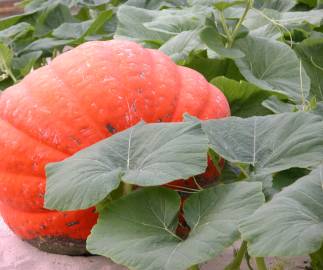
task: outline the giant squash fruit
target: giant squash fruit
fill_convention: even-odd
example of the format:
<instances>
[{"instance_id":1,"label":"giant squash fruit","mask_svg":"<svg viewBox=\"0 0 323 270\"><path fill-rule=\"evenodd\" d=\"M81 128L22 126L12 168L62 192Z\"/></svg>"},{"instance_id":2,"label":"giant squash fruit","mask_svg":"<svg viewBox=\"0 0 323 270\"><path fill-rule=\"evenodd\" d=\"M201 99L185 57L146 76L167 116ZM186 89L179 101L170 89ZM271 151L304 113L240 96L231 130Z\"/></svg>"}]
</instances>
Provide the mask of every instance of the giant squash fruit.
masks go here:
<instances>
[{"instance_id":1,"label":"giant squash fruit","mask_svg":"<svg viewBox=\"0 0 323 270\"><path fill-rule=\"evenodd\" d=\"M207 82L202 75L191 69L178 66L159 50L145 49L134 42L115 40L89 42L56 57L51 63L32 72L17 84L5 90L0 97L0 211L4 220L18 236L44 250L75 255L84 252L84 241L98 218L93 208L87 210L66 212L50 211L43 208L46 179L44 167L47 163L62 160L82 149L117 132L132 126L142 119L148 122L163 122L182 121L182 116L186 112L202 119L227 117L230 113L227 101L222 92Z\"/></svg>"}]
</instances>

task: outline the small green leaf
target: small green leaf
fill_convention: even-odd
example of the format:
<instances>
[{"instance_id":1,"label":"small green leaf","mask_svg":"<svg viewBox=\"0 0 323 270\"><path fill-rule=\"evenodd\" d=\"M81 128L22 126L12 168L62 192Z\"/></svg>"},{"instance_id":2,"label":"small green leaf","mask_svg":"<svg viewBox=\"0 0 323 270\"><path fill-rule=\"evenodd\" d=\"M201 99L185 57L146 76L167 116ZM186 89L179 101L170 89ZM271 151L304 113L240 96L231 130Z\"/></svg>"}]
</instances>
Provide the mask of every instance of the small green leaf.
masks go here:
<instances>
[{"instance_id":1,"label":"small green leaf","mask_svg":"<svg viewBox=\"0 0 323 270\"><path fill-rule=\"evenodd\" d=\"M42 38L36 40L24 48L20 51L19 50L19 54L35 51L50 51L55 48L59 48L60 49L74 41L72 39L66 40L61 40L53 38Z\"/></svg>"},{"instance_id":2,"label":"small green leaf","mask_svg":"<svg viewBox=\"0 0 323 270\"><path fill-rule=\"evenodd\" d=\"M293 184L287 187L281 192L275 195L272 200L256 210L256 212L241 223L240 230L242 234L242 238L249 243L248 248L250 255L258 257L271 256L297 256L306 255L314 252L320 249L323 241L323 192L322 187L323 171L323 167L320 166L310 174L298 180Z\"/></svg>"},{"instance_id":3,"label":"small green leaf","mask_svg":"<svg viewBox=\"0 0 323 270\"><path fill-rule=\"evenodd\" d=\"M2 71L4 73L8 73L9 69L10 69L13 56L13 54L11 50L3 43L0 42L0 71Z\"/></svg>"},{"instance_id":4,"label":"small green leaf","mask_svg":"<svg viewBox=\"0 0 323 270\"><path fill-rule=\"evenodd\" d=\"M226 48L221 36L220 36L219 32L215 29L211 27L206 27L201 31L200 35L201 39L207 46L209 48L214 51L221 56L227 58L232 58L232 59L236 58L240 58L245 56L243 52L238 49L232 48Z\"/></svg>"},{"instance_id":5,"label":"small green leaf","mask_svg":"<svg viewBox=\"0 0 323 270\"><path fill-rule=\"evenodd\" d=\"M27 53L22 55L18 57L14 57L12 63L12 67L15 72L15 73L19 73L20 76L26 76L34 66L39 58L41 57L42 53L41 51L35 51L33 52Z\"/></svg>"},{"instance_id":6,"label":"small green leaf","mask_svg":"<svg viewBox=\"0 0 323 270\"><path fill-rule=\"evenodd\" d=\"M4 42L5 44L9 44L13 42L17 39L23 36L32 31L33 31L34 28L28 23L24 22L22 22L0 31L0 42Z\"/></svg>"},{"instance_id":7,"label":"small green leaf","mask_svg":"<svg viewBox=\"0 0 323 270\"><path fill-rule=\"evenodd\" d=\"M306 167L319 164L322 160L323 144L323 123L321 117L308 113L298 112L300 113L287 113L274 115L250 117L245 119L234 117L216 120L210 120L202 122L202 126L208 137L210 142L210 147L221 156L233 163L244 163L253 165L256 174L267 174L284 170L294 167L306 168Z\"/></svg>"},{"instance_id":8,"label":"small green leaf","mask_svg":"<svg viewBox=\"0 0 323 270\"><path fill-rule=\"evenodd\" d=\"M110 137L81 151L62 162L52 163L46 166L47 178L45 204L47 208L64 210L83 209L95 205L105 198L108 194L119 186L121 180L127 183L143 186L152 186L165 184L174 180L187 178L204 172L207 164L208 141L199 124L190 122L182 123L166 123L138 125Z\"/></svg>"},{"instance_id":9,"label":"small green leaf","mask_svg":"<svg viewBox=\"0 0 323 270\"><path fill-rule=\"evenodd\" d=\"M91 253L105 256L110 258L114 261L135 270L181 270L206 261L221 253L225 248L233 244L240 236L237 229L240 220L254 212L264 201L260 183L249 183L245 182L218 186L192 195L187 201L184 207L185 218L191 229L189 237L185 240L180 239L175 233L178 222L178 214L180 203L180 197L175 191L159 188L148 188L134 192L129 195L111 203L105 210L100 212L99 220L87 241L87 248Z\"/></svg>"},{"instance_id":10,"label":"small green leaf","mask_svg":"<svg viewBox=\"0 0 323 270\"><path fill-rule=\"evenodd\" d=\"M210 82L220 88L229 101L231 111L231 115L236 116L245 117L249 117L255 115L263 115L270 114L269 110L262 106L262 102L268 98L273 95L277 95L278 93L273 92L262 89L254 85L244 81L240 81L240 82L223 77L217 77Z\"/></svg>"},{"instance_id":11,"label":"small green leaf","mask_svg":"<svg viewBox=\"0 0 323 270\"><path fill-rule=\"evenodd\" d=\"M37 16L35 18L36 22L35 23L35 31L34 35L37 37L42 37L48 34L54 29L56 28L63 23L68 22L75 22L76 20L72 15L70 9L65 5L61 3L58 2L60 1L56 1L51 5L49 5L37 12Z\"/></svg>"},{"instance_id":12,"label":"small green leaf","mask_svg":"<svg viewBox=\"0 0 323 270\"><path fill-rule=\"evenodd\" d=\"M279 92L289 97L290 99L300 103L303 103L309 94L310 86L310 80L301 65L296 55L290 47L283 43L273 40L248 36L242 39L236 40L235 47L241 50L245 54L244 58L235 59L235 62L243 76L250 82L256 85L260 88Z\"/></svg>"}]
</instances>

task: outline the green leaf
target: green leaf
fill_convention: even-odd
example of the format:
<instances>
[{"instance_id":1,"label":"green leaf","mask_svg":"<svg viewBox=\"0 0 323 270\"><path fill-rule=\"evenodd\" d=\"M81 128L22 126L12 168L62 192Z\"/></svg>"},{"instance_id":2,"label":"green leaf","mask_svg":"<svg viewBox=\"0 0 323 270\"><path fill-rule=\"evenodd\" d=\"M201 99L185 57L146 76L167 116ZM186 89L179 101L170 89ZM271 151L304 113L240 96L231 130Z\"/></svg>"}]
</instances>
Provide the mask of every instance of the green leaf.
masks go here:
<instances>
[{"instance_id":1,"label":"green leaf","mask_svg":"<svg viewBox=\"0 0 323 270\"><path fill-rule=\"evenodd\" d=\"M72 39L66 40L60 40L53 38L41 38L43 39L38 39L33 42L27 46L19 52L20 54L23 53L34 51L49 51L55 48L59 48L60 49L74 41Z\"/></svg>"},{"instance_id":2,"label":"green leaf","mask_svg":"<svg viewBox=\"0 0 323 270\"><path fill-rule=\"evenodd\" d=\"M262 102L262 105L273 112L278 114L279 113L283 113L292 112L296 110L296 106L292 104L284 102L279 99L275 96L272 96Z\"/></svg>"},{"instance_id":3,"label":"green leaf","mask_svg":"<svg viewBox=\"0 0 323 270\"><path fill-rule=\"evenodd\" d=\"M315 96L318 101L323 101L323 42L323 38L316 39L307 39L300 43L295 45L294 49L302 60L302 65L303 63L305 69L311 80L311 94Z\"/></svg>"},{"instance_id":4,"label":"green leaf","mask_svg":"<svg viewBox=\"0 0 323 270\"><path fill-rule=\"evenodd\" d=\"M187 12L183 12L183 14L177 15L170 15L160 16L154 19L150 22L144 23L144 26L148 29L154 31L163 33L171 35L176 35L181 33L181 32L193 30L201 26L202 22L201 18L197 17L194 13Z\"/></svg>"},{"instance_id":5,"label":"green leaf","mask_svg":"<svg viewBox=\"0 0 323 270\"><path fill-rule=\"evenodd\" d=\"M277 11L271 9L267 9L261 10L252 9L248 13L243 23L249 30L249 34L256 37L262 37L275 40L283 35L283 32L287 29L284 29L284 25L281 25L276 21L280 19L281 13Z\"/></svg>"},{"instance_id":6,"label":"green leaf","mask_svg":"<svg viewBox=\"0 0 323 270\"><path fill-rule=\"evenodd\" d=\"M245 54L244 58L235 59L235 62L243 76L250 82L263 89L272 90L284 94L296 102L303 103L309 94L310 84L310 80L301 65L296 55L290 47L281 42L260 38L252 37L250 36L236 41L235 46L241 50Z\"/></svg>"},{"instance_id":7,"label":"green leaf","mask_svg":"<svg viewBox=\"0 0 323 270\"><path fill-rule=\"evenodd\" d=\"M36 52L32 52L24 54L19 57L14 57L12 62L12 66L13 70L17 72L22 77L27 75L34 66L39 58L41 57L42 53L41 51L34 51Z\"/></svg>"},{"instance_id":8,"label":"green leaf","mask_svg":"<svg viewBox=\"0 0 323 270\"><path fill-rule=\"evenodd\" d=\"M3 43L9 44L21 37L32 31L33 31L34 28L28 23L22 22L0 31L0 42L5 42Z\"/></svg>"},{"instance_id":9,"label":"green leaf","mask_svg":"<svg viewBox=\"0 0 323 270\"><path fill-rule=\"evenodd\" d=\"M87 241L87 248L91 253L105 256L120 264L124 265L131 269L140 270L183 270L193 265L204 262L219 254L227 247L234 243L240 237L237 228L240 220L254 212L264 201L260 183L234 183L236 184L223 185L194 194L188 199L184 207L185 219L192 230L188 238L184 241L174 234L177 225L180 202L180 197L175 191L158 188L150 188L137 191L110 204L105 210L100 212L99 220Z\"/></svg>"},{"instance_id":10,"label":"green leaf","mask_svg":"<svg viewBox=\"0 0 323 270\"><path fill-rule=\"evenodd\" d=\"M191 53L186 60L184 65L193 69L199 72L209 81L214 78L220 76L225 76L232 79L239 80L243 80L244 78L240 73L233 60L229 59L211 59L207 57L205 51L198 53Z\"/></svg>"},{"instance_id":11,"label":"green leaf","mask_svg":"<svg viewBox=\"0 0 323 270\"><path fill-rule=\"evenodd\" d=\"M93 22L93 20L87 20L89 21L84 21L80 23L64 23L54 30L52 34L55 37L59 39L78 39L80 38L86 33L90 26Z\"/></svg>"},{"instance_id":12,"label":"green leaf","mask_svg":"<svg viewBox=\"0 0 323 270\"><path fill-rule=\"evenodd\" d=\"M75 22L76 20L72 15L69 8L65 5L58 2L54 2L54 4L50 5L43 9L39 11L38 10L37 16L35 19L35 36L37 37L41 37L48 34L54 29L56 28L63 23L68 22Z\"/></svg>"},{"instance_id":13,"label":"green leaf","mask_svg":"<svg viewBox=\"0 0 323 270\"><path fill-rule=\"evenodd\" d=\"M264 90L254 85L244 81L237 81L229 79L225 77L217 77L210 82L220 88L229 101L231 111L231 115L235 116L246 117L257 115L263 115L270 114L269 110L262 106L262 102L272 95L278 94L277 93L269 91Z\"/></svg>"},{"instance_id":14,"label":"green leaf","mask_svg":"<svg viewBox=\"0 0 323 270\"><path fill-rule=\"evenodd\" d=\"M227 0L225 1L216 1L213 6L217 9L221 11L222 11L230 7L232 7L238 5L244 4L247 2L243 0Z\"/></svg>"},{"instance_id":15,"label":"green leaf","mask_svg":"<svg viewBox=\"0 0 323 270\"><path fill-rule=\"evenodd\" d=\"M144 23L150 22L161 14L159 11L143 9L125 5L123 5L118 9L117 16L119 21L117 29L115 33L114 38L132 39L137 41L148 40L166 41L172 36L161 32L157 32L149 29L144 26Z\"/></svg>"},{"instance_id":16,"label":"green leaf","mask_svg":"<svg viewBox=\"0 0 323 270\"><path fill-rule=\"evenodd\" d=\"M139 0L128 0L126 3L126 5L128 5L146 9L158 9L156 10L167 7L169 8L172 7L177 7L182 8L182 7L187 5L187 1L185 0L164 0L166 1L158 0L149 0L145 1Z\"/></svg>"},{"instance_id":17,"label":"green leaf","mask_svg":"<svg viewBox=\"0 0 323 270\"><path fill-rule=\"evenodd\" d=\"M79 152L73 156L61 162L51 164L46 167L47 177L45 204L47 208L64 210L81 209L87 208L100 202L113 190L119 186L121 180L128 183L143 186L150 186L161 185L177 179L185 179L204 172L207 164L208 141L201 128L199 123L187 122L183 123L166 123L138 125L110 137Z\"/></svg>"},{"instance_id":18,"label":"green leaf","mask_svg":"<svg viewBox=\"0 0 323 270\"><path fill-rule=\"evenodd\" d=\"M298 179L308 174L310 172L306 169L300 168L293 168L283 171L280 172L274 175L273 182L273 188L278 191L281 191L283 188L292 184Z\"/></svg>"},{"instance_id":19,"label":"green leaf","mask_svg":"<svg viewBox=\"0 0 323 270\"><path fill-rule=\"evenodd\" d=\"M0 19L0 30L3 30L11 26L13 26L17 24L22 20L26 20L32 17L32 15L36 13L36 11L30 11L32 12L28 12L21 14L16 15L3 18Z\"/></svg>"},{"instance_id":20,"label":"green leaf","mask_svg":"<svg viewBox=\"0 0 323 270\"><path fill-rule=\"evenodd\" d=\"M241 224L240 229L243 239L249 242L248 248L250 255L258 257L269 256L297 256L306 255L314 252L320 249L323 239L323 196L322 185L323 167L320 166L307 176L301 178L278 194L275 195L272 200L261 207L252 215Z\"/></svg>"},{"instance_id":21,"label":"green leaf","mask_svg":"<svg viewBox=\"0 0 323 270\"><path fill-rule=\"evenodd\" d=\"M255 0L254 3L254 7L258 9L272 9L278 11L287 11L294 7L296 3L295 4L295 0Z\"/></svg>"},{"instance_id":22,"label":"green leaf","mask_svg":"<svg viewBox=\"0 0 323 270\"><path fill-rule=\"evenodd\" d=\"M206 27L201 31L200 36L201 40L207 45L207 47L214 51L221 56L227 58L232 58L232 59L236 58L240 58L245 56L243 52L238 49L230 48L226 48L221 36L220 36L219 32L215 29L211 27Z\"/></svg>"},{"instance_id":23,"label":"green leaf","mask_svg":"<svg viewBox=\"0 0 323 270\"><path fill-rule=\"evenodd\" d=\"M312 114L299 112L300 113L287 113L276 115L249 117L245 119L233 117L217 120L210 120L202 122L202 126L208 137L210 142L210 147L218 154L231 162L238 163L245 163L253 165L256 174L266 174L276 172L290 168L295 167L305 168L309 166L315 165L322 161L323 145L323 123L320 117Z\"/></svg>"},{"instance_id":24,"label":"green leaf","mask_svg":"<svg viewBox=\"0 0 323 270\"><path fill-rule=\"evenodd\" d=\"M96 34L99 29L109 20L110 20L113 14L112 10L107 10L102 12L95 18L96 19L84 21L80 23L64 23L62 24L52 32L53 36L58 38L61 39L75 39L80 41L84 41L82 39L87 36Z\"/></svg>"},{"instance_id":25,"label":"green leaf","mask_svg":"<svg viewBox=\"0 0 323 270\"><path fill-rule=\"evenodd\" d=\"M3 43L0 42L0 71L2 71L4 73L8 73L9 68L10 69L13 56L13 54L11 50Z\"/></svg>"},{"instance_id":26,"label":"green leaf","mask_svg":"<svg viewBox=\"0 0 323 270\"><path fill-rule=\"evenodd\" d=\"M182 32L176 36L172 38L161 46L159 49L171 57L174 61L178 62L187 59L188 55L194 50L199 48L201 46L201 42L199 38L198 31L194 30L195 31L188 31Z\"/></svg>"}]
</instances>

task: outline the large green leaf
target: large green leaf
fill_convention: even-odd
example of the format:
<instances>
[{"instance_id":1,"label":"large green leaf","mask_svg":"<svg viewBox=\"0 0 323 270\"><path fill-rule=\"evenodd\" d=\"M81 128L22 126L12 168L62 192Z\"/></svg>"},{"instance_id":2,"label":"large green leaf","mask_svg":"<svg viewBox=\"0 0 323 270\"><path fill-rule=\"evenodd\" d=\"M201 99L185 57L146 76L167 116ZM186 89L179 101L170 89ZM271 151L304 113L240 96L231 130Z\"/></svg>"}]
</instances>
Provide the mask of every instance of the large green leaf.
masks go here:
<instances>
[{"instance_id":1,"label":"large green leaf","mask_svg":"<svg viewBox=\"0 0 323 270\"><path fill-rule=\"evenodd\" d=\"M277 94L277 93L261 89L258 87L245 81L237 81L229 79L225 77L217 77L210 82L218 87L219 87L224 94L227 98L229 102L231 111L231 115L235 116L246 117L257 115L263 115L270 114L269 110L262 106L262 102L271 96Z\"/></svg>"},{"instance_id":2,"label":"large green leaf","mask_svg":"<svg viewBox=\"0 0 323 270\"><path fill-rule=\"evenodd\" d=\"M157 17L150 22L144 23L144 26L149 29L153 31L160 32L172 35L176 35L181 33L181 32L193 30L201 26L202 22L201 18L200 18L195 14L191 12L183 12L183 14L173 15L169 15L161 16Z\"/></svg>"},{"instance_id":3,"label":"large green leaf","mask_svg":"<svg viewBox=\"0 0 323 270\"><path fill-rule=\"evenodd\" d=\"M249 34L258 37L264 37L270 39L276 39L283 35L283 31L285 30L283 25L280 25L275 21L281 18L281 13L275 10L270 9L260 10L254 9L249 11L243 23L249 30Z\"/></svg>"},{"instance_id":4,"label":"large green leaf","mask_svg":"<svg viewBox=\"0 0 323 270\"><path fill-rule=\"evenodd\" d=\"M153 21L154 18L161 15L161 12L154 10L148 10L125 5L123 5L118 9L117 16L119 21L117 29L115 33L115 38L119 38L132 39L138 41L146 40L163 41L167 40L172 36L161 32L156 32L145 27L144 24Z\"/></svg>"},{"instance_id":5,"label":"large green leaf","mask_svg":"<svg viewBox=\"0 0 323 270\"><path fill-rule=\"evenodd\" d=\"M208 260L221 253L224 249L232 244L239 238L238 225L242 218L254 212L264 201L260 183L249 183L245 182L218 186L192 195L187 201L184 208L186 220L192 231L187 239L183 240L176 236L175 231L178 221L178 214L180 202L180 198L176 192L160 188L150 188L138 191L111 203L107 208L100 212L99 220L87 241L87 249L92 253L109 257L114 261L136 270L184 270L191 266Z\"/></svg>"},{"instance_id":6,"label":"large green leaf","mask_svg":"<svg viewBox=\"0 0 323 270\"><path fill-rule=\"evenodd\" d=\"M293 256L306 255L319 250L323 241L323 192L322 188L323 172L323 166L320 166L309 175L301 178L278 194L275 195L272 200L258 209L241 224L240 229L243 239L249 242L248 250L252 256Z\"/></svg>"},{"instance_id":7,"label":"large green leaf","mask_svg":"<svg viewBox=\"0 0 323 270\"><path fill-rule=\"evenodd\" d=\"M178 62L187 58L190 52L200 47L201 43L197 29L193 31L185 31L172 38L162 45L159 49L171 57L174 61Z\"/></svg>"},{"instance_id":8,"label":"large green leaf","mask_svg":"<svg viewBox=\"0 0 323 270\"><path fill-rule=\"evenodd\" d=\"M138 125L110 137L77 153L64 161L50 164L46 167L47 177L45 204L47 208L64 210L81 209L87 208L100 202L113 190L119 186L121 180L133 184L141 186L150 186L161 185L177 179L185 179L204 172L206 168L207 160L208 141L199 124L188 122L183 123L166 123Z\"/></svg>"},{"instance_id":9,"label":"large green leaf","mask_svg":"<svg viewBox=\"0 0 323 270\"><path fill-rule=\"evenodd\" d=\"M221 58L211 59L207 57L206 51L203 51L199 53L191 53L187 59L186 58L185 66L189 67L199 72L209 81L218 76L223 76L237 80L243 80L244 78L240 73L233 60L229 59L225 59Z\"/></svg>"},{"instance_id":10,"label":"large green leaf","mask_svg":"<svg viewBox=\"0 0 323 270\"><path fill-rule=\"evenodd\" d=\"M305 168L309 166L317 164L322 161L323 151L323 123L320 117L309 113L298 112L300 113L287 113L275 115L250 117L245 119L233 117L217 120L210 120L203 122L202 126L209 138L211 148L222 157L232 162L252 164L257 174L267 174L295 167Z\"/></svg>"},{"instance_id":11,"label":"large green leaf","mask_svg":"<svg viewBox=\"0 0 323 270\"><path fill-rule=\"evenodd\" d=\"M287 11L294 7L296 3L295 2L294 0L255 0L254 3L254 7L260 9L271 9L279 11Z\"/></svg>"},{"instance_id":12,"label":"large green leaf","mask_svg":"<svg viewBox=\"0 0 323 270\"><path fill-rule=\"evenodd\" d=\"M308 74L311 79L311 94L316 96L317 100L323 101L323 38L316 39L307 39L300 43L295 45L294 49L296 50L297 54L301 57L304 67Z\"/></svg>"},{"instance_id":13,"label":"large green leaf","mask_svg":"<svg viewBox=\"0 0 323 270\"><path fill-rule=\"evenodd\" d=\"M307 98L310 88L310 80L303 68L301 68L300 62L292 49L284 43L273 40L269 40L264 38L258 38L249 36L245 38L237 40L235 46L241 50L245 54L244 58L235 59L235 62L243 76L250 82L261 88L276 91L286 95L291 99L301 103Z\"/></svg>"},{"instance_id":14,"label":"large green leaf","mask_svg":"<svg viewBox=\"0 0 323 270\"><path fill-rule=\"evenodd\" d=\"M262 105L268 109L275 113L281 113L292 112L296 111L296 106L292 104L283 102L283 101L279 99L275 96L272 96L262 102Z\"/></svg>"}]
</instances>

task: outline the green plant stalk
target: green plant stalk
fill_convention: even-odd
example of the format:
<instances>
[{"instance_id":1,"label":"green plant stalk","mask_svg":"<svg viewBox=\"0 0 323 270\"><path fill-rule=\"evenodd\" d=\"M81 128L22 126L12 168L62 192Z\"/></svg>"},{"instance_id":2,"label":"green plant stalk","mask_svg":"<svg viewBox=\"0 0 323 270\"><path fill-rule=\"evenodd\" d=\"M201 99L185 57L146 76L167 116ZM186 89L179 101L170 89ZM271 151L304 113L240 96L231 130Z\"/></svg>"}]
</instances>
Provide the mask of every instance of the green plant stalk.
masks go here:
<instances>
[{"instance_id":1,"label":"green plant stalk","mask_svg":"<svg viewBox=\"0 0 323 270\"><path fill-rule=\"evenodd\" d=\"M256 257L255 259L257 267L258 270L267 270L266 264L264 258L262 257Z\"/></svg>"},{"instance_id":2,"label":"green plant stalk","mask_svg":"<svg viewBox=\"0 0 323 270\"><path fill-rule=\"evenodd\" d=\"M220 14L220 20L223 27L225 33L227 37L227 41L226 48L231 48L241 26L244 20L247 15L249 10L252 8L253 4L253 0L245 0L247 1L245 9L237 24L232 32L229 29L226 23L225 17L223 12L221 9Z\"/></svg>"},{"instance_id":3,"label":"green plant stalk","mask_svg":"<svg viewBox=\"0 0 323 270\"><path fill-rule=\"evenodd\" d=\"M233 43L232 39L232 35L226 23L226 20L223 12L221 9L220 14L220 20L225 33L228 41L226 44L226 47L228 47L230 46L228 45Z\"/></svg>"},{"instance_id":4,"label":"green plant stalk","mask_svg":"<svg viewBox=\"0 0 323 270\"><path fill-rule=\"evenodd\" d=\"M232 47L234 41L236 36L237 35L240 28L242 24L250 9L252 8L253 4L253 0L247 0L247 3L243 14L240 18L231 35L231 40L228 45L230 47Z\"/></svg>"},{"instance_id":5,"label":"green plant stalk","mask_svg":"<svg viewBox=\"0 0 323 270\"><path fill-rule=\"evenodd\" d=\"M199 266L197 265L195 265L191 267L186 270L200 270Z\"/></svg>"},{"instance_id":6,"label":"green plant stalk","mask_svg":"<svg viewBox=\"0 0 323 270\"><path fill-rule=\"evenodd\" d=\"M224 270L239 270L243 259L245 254L247 250L247 242L245 241L243 241L235 257L232 262L228 265L226 266Z\"/></svg>"},{"instance_id":7,"label":"green plant stalk","mask_svg":"<svg viewBox=\"0 0 323 270\"><path fill-rule=\"evenodd\" d=\"M133 185L128 183L123 182L122 184L123 186L122 185L123 192L123 196L127 195L128 194L132 191Z\"/></svg>"}]
</instances>

